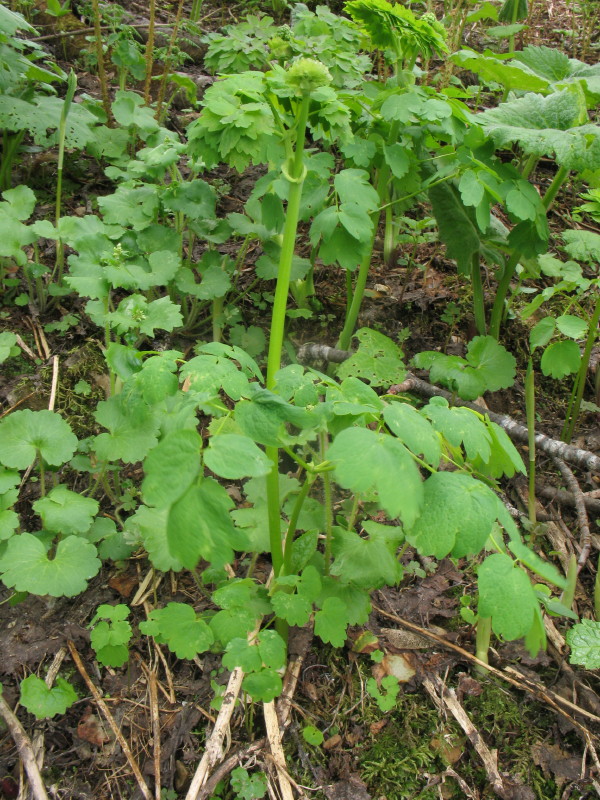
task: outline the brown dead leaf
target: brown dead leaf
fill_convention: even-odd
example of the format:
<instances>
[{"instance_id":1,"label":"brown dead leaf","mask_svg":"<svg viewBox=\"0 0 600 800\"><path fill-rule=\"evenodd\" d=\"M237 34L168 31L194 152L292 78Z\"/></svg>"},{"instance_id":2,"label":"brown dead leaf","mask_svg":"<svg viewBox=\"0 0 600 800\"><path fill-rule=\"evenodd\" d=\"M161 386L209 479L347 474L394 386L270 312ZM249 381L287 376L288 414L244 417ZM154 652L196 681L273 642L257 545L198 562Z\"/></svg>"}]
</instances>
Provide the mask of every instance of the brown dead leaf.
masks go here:
<instances>
[{"instance_id":1,"label":"brown dead leaf","mask_svg":"<svg viewBox=\"0 0 600 800\"><path fill-rule=\"evenodd\" d=\"M87 742L96 746L101 747L105 744L111 741L111 737L105 728L101 720L93 714L91 706L87 706L84 715L79 722L77 728L77 734L79 738Z\"/></svg>"},{"instance_id":2,"label":"brown dead leaf","mask_svg":"<svg viewBox=\"0 0 600 800\"><path fill-rule=\"evenodd\" d=\"M342 740L342 736L340 734L336 734L325 740L322 746L326 750L331 750L335 748L341 744Z\"/></svg>"},{"instance_id":3,"label":"brown dead leaf","mask_svg":"<svg viewBox=\"0 0 600 800\"><path fill-rule=\"evenodd\" d=\"M483 688L480 682L465 673L461 673L459 679L456 692L458 701L461 702L464 696L469 696L476 697L481 695Z\"/></svg>"},{"instance_id":4,"label":"brown dead leaf","mask_svg":"<svg viewBox=\"0 0 600 800\"><path fill-rule=\"evenodd\" d=\"M339 782L333 786L326 788L326 795L329 800L372 800L371 795L368 793L366 785L358 776L351 776L347 779Z\"/></svg>"},{"instance_id":5,"label":"brown dead leaf","mask_svg":"<svg viewBox=\"0 0 600 800\"><path fill-rule=\"evenodd\" d=\"M370 731L371 735L376 736L388 723L388 718L384 718L370 724Z\"/></svg>"},{"instance_id":6,"label":"brown dead leaf","mask_svg":"<svg viewBox=\"0 0 600 800\"><path fill-rule=\"evenodd\" d=\"M118 592L121 596L126 598L130 596L134 588L138 584L139 580L138 576L134 573L122 572L110 578L108 582L109 587Z\"/></svg>"},{"instance_id":7,"label":"brown dead leaf","mask_svg":"<svg viewBox=\"0 0 600 800\"><path fill-rule=\"evenodd\" d=\"M575 781L581 778L581 759L573 757L564 751L556 744L547 744L542 742L538 742L532 746L532 754L534 763L540 767L546 777L552 776L556 782L559 789L566 781Z\"/></svg>"}]
</instances>

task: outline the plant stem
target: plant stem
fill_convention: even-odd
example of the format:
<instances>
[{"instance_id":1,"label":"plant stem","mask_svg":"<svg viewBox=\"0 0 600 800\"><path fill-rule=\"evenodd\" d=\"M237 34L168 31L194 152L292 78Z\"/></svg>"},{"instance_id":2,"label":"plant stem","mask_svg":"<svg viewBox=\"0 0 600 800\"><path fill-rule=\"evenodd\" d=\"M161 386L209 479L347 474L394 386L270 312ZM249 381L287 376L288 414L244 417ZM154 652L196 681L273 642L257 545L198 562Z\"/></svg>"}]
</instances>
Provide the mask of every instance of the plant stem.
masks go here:
<instances>
[{"instance_id":1,"label":"plant stem","mask_svg":"<svg viewBox=\"0 0 600 800\"><path fill-rule=\"evenodd\" d=\"M472 256L471 263L471 278L473 293L473 306L477 331L481 335L486 335L485 305L483 288L481 275L480 252L476 251Z\"/></svg>"},{"instance_id":2,"label":"plant stem","mask_svg":"<svg viewBox=\"0 0 600 800\"><path fill-rule=\"evenodd\" d=\"M164 69L161 79L156 108L155 118L160 121L162 113L162 108L164 101L167 81L172 53L177 39L182 13L184 0L179 0L172 31L165 59Z\"/></svg>"},{"instance_id":3,"label":"plant stem","mask_svg":"<svg viewBox=\"0 0 600 800\"><path fill-rule=\"evenodd\" d=\"M145 56L146 68L144 90L144 101L147 106L150 101L150 90L154 57L155 16L155 10L156 0L150 0L149 13L148 39L146 45Z\"/></svg>"},{"instance_id":4,"label":"plant stem","mask_svg":"<svg viewBox=\"0 0 600 800\"><path fill-rule=\"evenodd\" d=\"M585 381L593 347L597 334L598 325L600 320L600 298L598 296L590 322L583 354L582 353L581 363L574 384L575 391L569 403L564 426L561 434L561 438L565 443L570 443L573 435L579 414L585 386Z\"/></svg>"},{"instance_id":5,"label":"plant stem","mask_svg":"<svg viewBox=\"0 0 600 800\"><path fill-rule=\"evenodd\" d=\"M481 661L487 664L489 663L489 657L488 655L491 637L491 617L483 618L480 617L477 622L476 629L476 657ZM487 675L487 672L484 668L477 665L474 670L481 676Z\"/></svg>"},{"instance_id":6,"label":"plant stem","mask_svg":"<svg viewBox=\"0 0 600 800\"><path fill-rule=\"evenodd\" d=\"M45 467L43 459L39 450L37 450L37 458L39 466L40 480L40 489L41 497L45 497L46 493L45 471Z\"/></svg>"},{"instance_id":7,"label":"plant stem","mask_svg":"<svg viewBox=\"0 0 600 800\"><path fill-rule=\"evenodd\" d=\"M535 386L533 366L531 357L529 359L525 381L526 417L527 421L528 435L529 469L528 500L528 513L530 522L535 524L537 520L535 502L536 504L535 491L535 477L536 469L535 465L536 457L535 449L536 445L535 438Z\"/></svg>"},{"instance_id":8,"label":"plant stem","mask_svg":"<svg viewBox=\"0 0 600 800\"><path fill-rule=\"evenodd\" d=\"M326 521L324 559L324 574L329 576L332 557L332 539L333 517L332 501L331 480L330 472L325 471L322 476L324 487L324 498ZM325 462L327 455L327 448L328 440L327 433L324 432L319 434L321 460Z\"/></svg>"},{"instance_id":9,"label":"plant stem","mask_svg":"<svg viewBox=\"0 0 600 800\"><path fill-rule=\"evenodd\" d=\"M58 229L61 216L62 185L66 131L66 125L67 119L74 95L77 84L77 80L75 72L71 70L68 78L67 91L64 100L59 126L59 144L57 168L57 175L55 209L55 224ZM55 270L57 274L55 278L59 285L62 281L62 275L64 268L64 244L59 236L56 249L56 261Z\"/></svg>"},{"instance_id":10,"label":"plant stem","mask_svg":"<svg viewBox=\"0 0 600 800\"><path fill-rule=\"evenodd\" d=\"M307 474L304 482L298 494L290 516L285 541L283 562L284 564L284 574L292 574L292 554L294 538L300 513L313 481L313 475Z\"/></svg>"},{"instance_id":11,"label":"plant stem","mask_svg":"<svg viewBox=\"0 0 600 800\"><path fill-rule=\"evenodd\" d=\"M275 377L280 368L292 263L294 253L301 197L305 171L303 160L305 134L307 125L310 102L310 95L302 98L296 124L295 152L292 160L287 165L288 172L286 176L290 184L289 194L272 315L267 365L266 388L272 391L275 385ZM266 453L273 463L273 468L267 476L267 496L270 544L274 574L278 576L283 566L279 495L278 448L274 446L267 446Z\"/></svg>"},{"instance_id":12,"label":"plant stem","mask_svg":"<svg viewBox=\"0 0 600 800\"><path fill-rule=\"evenodd\" d=\"M101 21L98 0L92 0L92 4L94 28L94 34L98 71L101 91L102 103L107 119L107 126L113 127L113 120L108 89L108 85L105 68L101 29Z\"/></svg>"},{"instance_id":13,"label":"plant stem","mask_svg":"<svg viewBox=\"0 0 600 800\"><path fill-rule=\"evenodd\" d=\"M569 609L571 609L573 604L576 588L578 570L577 557L572 553L569 562L566 575L566 585L561 595L560 602Z\"/></svg>"}]
</instances>

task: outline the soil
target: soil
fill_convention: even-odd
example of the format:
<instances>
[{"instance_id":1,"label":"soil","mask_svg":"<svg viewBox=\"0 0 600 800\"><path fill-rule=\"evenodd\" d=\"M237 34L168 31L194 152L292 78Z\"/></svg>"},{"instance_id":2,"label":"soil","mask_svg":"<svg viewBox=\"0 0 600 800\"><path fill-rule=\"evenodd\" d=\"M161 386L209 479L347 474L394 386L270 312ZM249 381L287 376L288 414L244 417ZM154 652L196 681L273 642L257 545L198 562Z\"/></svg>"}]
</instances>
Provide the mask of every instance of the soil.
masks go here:
<instances>
[{"instance_id":1,"label":"soil","mask_svg":"<svg viewBox=\"0 0 600 800\"><path fill-rule=\"evenodd\" d=\"M352 630L344 649L319 646L306 632L292 631L289 650L302 653L302 666L284 744L288 770L300 796L328 800L394 800L504 797L516 800L565 800L600 795L600 765L595 750L600 732L600 687L597 674L567 664L563 620L554 620L557 634L546 651L533 660L520 643L497 643L490 662L518 682L475 672L468 654L475 652L474 630L460 619L461 602L474 578L462 562L422 560L409 548L403 557L407 575L399 587L377 591L367 630ZM75 650L127 743L145 781L153 788L156 763L160 763L161 783L153 797L169 800L185 796L215 719L215 687L225 685L229 675L211 653L187 662L143 637L133 639L128 665L118 669L99 667L90 644L89 623L100 603L128 603L133 627L146 618L147 609L180 600L201 611L208 603L189 574L156 574L142 552L120 563L106 562L85 593L75 598L22 597L0 587L0 674L5 702L16 712L30 739L40 745L40 759L49 796L63 800L136 800L142 796L121 747L72 657ZM59 357L60 377L55 406L68 420L79 437L99 432L91 412L105 393L101 332L83 320L65 332L44 332L44 326L80 309L68 299L48 316L31 307L19 308L6 297L0 313L0 329L18 332L32 353L6 363L0 378L1 416L16 408L47 408L51 393L53 356ZM440 349L461 355L475 332L468 289L436 241L397 253L398 263L389 268L380 256L371 273L360 325L375 328L400 341L408 359L418 351ZM581 40L577 6L564 0L530 0L529 27L522 42L556 46L577 57L586 44L588 63L598 59L598 29L587 44ZM296 319L288 334L294 347L310 340L335 345L330 336L344 313L345 285L341 271L320 266L314 278L319 305L310 320ZM80 698L62 715L40 722L18 706L19 682L31 673L44 677L53 663L76 688ZM43 39L65 69L76 64L80 88L97 95L98 80L80 66L85 29L91 25L83 4L73 3L75 14L62 21L42 13L43 2L35 2L40 12L33 20L41 35L49 38L73 25L81 35ZM264 736L261 709L241 706L233 714L228 745L229 754L239 753L239 765L270 774L270 797L275 797L272 759L266 747L251 749ZM112 191L100 168L82 157L68 158L65 182L66 214L90 211L95 196ZM513 388L485 398L490 409L523 421L527 327L516 318L507 327L507 345L519 361L519 378ZM21 761L15 743L0 720L0 799L26 798ZM538 425L547 435L559 437L568 398L564 386L543 377L538 385ZM259 252L248 251L239 287L259 293L240 300L243 323L267 329L268 311L255 300L271 286L254 286L253 266ZM393 663L407 670L394 708L383 712L364 687L371 676L380 680ZM220 212L240 211L256 177L256 170L242 176L223 170L215 174L225 185ZM51 201L56 162L33 156L24 160L19 177ZM216 29L259 7L205 1L202 7L203 30ZM577 523L573 509L545 500L539 512L555 524L572 551ZM427 690L429 675L438 677L469 715L474 733L466 734L441 698ZM599 452L598 414L583 413L575 445ZM595 568L590 562L582 574L575 603L580 616L591 615ZM202 43L192 37L192 60L181 68L202 88L213 79L202 70ZM453 649L421 636L409 642L396 616L455 645ZM482 760L478 740L494 755L502 791L492 782ZM17 509L25 525L38 489L33 483L23 491ZM370 631L387 655L384 667L371 661L364 637ZM478 25L465 28L464 43L478 49L490 44ZM122 0L135 25L144 25L147 4ZM558 231L569 214L570 198L564 195L550 221ZM559 485L553 467L542 456L538 467L542 484ZM524 487L515 481L505 488L512 503L523 509ZM310 744L301 733L308 724L317 727L325 736L322 746ZM162 23L172 23L175 4L158 3L157 13ZM162 344L188 351L195 339L177 335ZM135 494L142 473L137 465L122 474ZM213 790L215 798L235 798L226 776ZM580 478L583 491L598 489L597 475ZM73 389L82 378L90 383L90 394L83 397ZM550 180L541 168L534 179L541 187ZM495 288L491 276L485 288L491 304ZM600 543L600 531L592 518L594 547ZM256 574L268 574L270 564L258 562ZM176 109L170 124L184 128ZM580 708L560 706L556 694ZM443 314L451 302L456 310L454 318ZM241 575L246 563L232 565Z\"/></svg>"}]
</instances>

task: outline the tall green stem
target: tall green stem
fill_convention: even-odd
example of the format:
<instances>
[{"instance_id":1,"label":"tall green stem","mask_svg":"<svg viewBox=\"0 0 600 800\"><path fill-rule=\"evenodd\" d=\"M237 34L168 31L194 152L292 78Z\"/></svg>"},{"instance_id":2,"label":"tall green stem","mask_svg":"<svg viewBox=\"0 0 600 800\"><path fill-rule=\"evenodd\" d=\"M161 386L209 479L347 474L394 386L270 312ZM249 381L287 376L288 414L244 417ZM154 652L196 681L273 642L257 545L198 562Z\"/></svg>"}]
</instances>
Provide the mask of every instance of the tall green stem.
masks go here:
<instances>
[{"instance_id":1,"label":"tall green stem","mask_svg":"<svg viewBox=\"0 0 600 800\"><path fill-rule=\"evenodd\" d=\"M491 617L483 618L480 617L477 622L476 629L476 657L486 664L490 663L488 654L491 638ZM477 664L475 671L482 677L486 675L487 671L482 667Z\"/></svg>"},{"instance_id":2,"label":"tall green stem","mask_svg":"<svg viewBox=\"0 0 600 800\"><path fill-rule=\"evenodd\" d=\"M528 509L529 521L534 524L536 523L535 472L536 453L535 432L535 394L534 373L532 360L530 357L526 373L525 386L526 414L528 433L529 465Z\"/></svg>"},{"instance_id":3,"label":"tall green stem","mask_svg":"<svg viewBox=\"0 0 600 800\"><path fill-rule=\"evenodd\" d=\"M150 0L149 11L149 16L148 39L146 44L145 57L145 72L144 95L144 101L147 106L150 101L150 90L154 57L155 18L155 10L156 0Z\"/></svg>"},{"instance_id":4,"label":"tall green stem","mask_svg":"<svg viewBox=\"0 0 600 800\"><path fill-rule=\"evenodd\" d=\"M480 252L476 251L472 256L471 267L471 279L473 294L473 306L477 331L481 335L486 335L486 327L485 310L484 295L481 275Z\"/></svg>"},{"instance_id":5,"label":"tall green stem","mask_svg":"<svg viewBox=\"0 0 600 800\"><path fill-rule=\"evenodd\" d=\"M304 142L311 96L306 95L301 101L296 124L295 152L291 161L287 163L285 173L290 185L278 274L273 307L267 364L266 388L272 391L275 385L275 376L280 368L292 263L295 247L302 189L305 174L304 161ZM265 451L274 466L267 477L267 495L270 547L273 567L276 577L280 574L283 564L279 497L278 448L270 445Z\"/></svg>"},{"instance_id":6,"label":"tall green stem","mask_svg":"<svg viewBox=\"0 0 600 800\"><path fill-rule=\"evenodd\" d=\"M361 260L349 307L346 314L344 325L337 343L339 349L348 350L361 307L372 258L374 245L381 212L373 219L373 229L370 243ZM383 206L385 197L387 200L387 185L390 173L389 168L386 164L379 173L377 181L377 190Z\"/></svg>"},{"instance_id":7,"label":"tall green stem","mask_svg":"<svg viewBox=\"0 0 600 800\"><path fill-rule=\"evenodd\" d=\"M586 377L592 350L597 334L598 325L600 320L600 296L596 301L595 307L590 321L587 338L582 356L581 363L575 381L576 390L569 403L561 437L566 443L570 443L573 435L579 414L585 386Z\"/></svg>"}]
</instances>

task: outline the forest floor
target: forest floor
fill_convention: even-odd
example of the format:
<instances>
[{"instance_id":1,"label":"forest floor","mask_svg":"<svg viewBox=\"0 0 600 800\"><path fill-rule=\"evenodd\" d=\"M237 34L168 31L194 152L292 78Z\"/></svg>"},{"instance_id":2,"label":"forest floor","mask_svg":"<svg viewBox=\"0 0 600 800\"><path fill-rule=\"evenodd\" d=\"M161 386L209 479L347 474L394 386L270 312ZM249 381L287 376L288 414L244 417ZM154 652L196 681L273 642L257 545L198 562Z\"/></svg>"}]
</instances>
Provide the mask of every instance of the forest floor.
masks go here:
<instances>
[{"instance_id":1,"label":"forest floor","mask_svg":"<svg viewBox=\"0 0 600 800\"><path fill-rule=\"evenodd\" d=\"M304 631L293 631L289 648L302 662L284 745L287 768L299 796L319 800L420 800L503 797L507 800L570 800L600 795L600 763L596 754L600 733L600 683L596 674L568 664L563 621L554 621L549 648L533 660L520 643L496 643L490 654L495 673L483 677L474 670L474 630L460 620L461 597L465 594L465 573L450 560L417 560L409 548L404 560L413 567L399 587L377 591L368 627L386 653L387 665L373 665L364 644L365 629L352 630L345 649L318 646ZM162 800L184 797L215 719L214 688L229 677L213 654L183 662L146 640L135 643L127 666L119 669L98 666L90 646L89 622L100 603L127 602L136 622L145 619L149 601L155 606L177 600L203 604L192 576L156 573L142 552L122 562L106 564L84 594L72 599L29 596L16 606L7 601L12 592L0 587L0 673L5 701L14 709L18 701L20 680L32 673L45 677L49 669L60 670L78 686L79 700L62 716L40 722L22 709L17 715L39 753L50 796L64 800L137 800L142 796L130 765L98 704L99 696L122 732L145 781L152 786L157 762L161 768ZM461 353L474 332L469 291L437 242L421 244L397 267L374 264L360 323L400 339L407 358L425 349ZM1 415L13 408L48 408L55 362L60 365L55 405L80 436L98 432L87 403L104 397L101 333L83 322L63 333L43 329L61 317L56 309L49 318L6 301L0 313L0 329L19 333L32 352L8 363L0 379ZM315 288L321 306L310 320L296 319L289 335L295 347L309 340L334 345L330 337L344 311L344 280L340 270L319 268ZM572 53L577 49L577 17L567 0L534 3L526 43L553 45ZM228 747L242 765L272 771L258 710L240 707L233 715ZM65 185L66 213L78 213L111 188L98 164L69 161ZM514 387L485 398L490 409L524 421L525 325L514 319L508 329L507 346L519 360L519 376ZM571 506L540 498L539 514L553 550L576 551L576 516ZM542 377L538 386L538 424L541 431L558 438L568 398L564 386ZM23 798L23 769L13 740L0 723L0 798ZM384 712L364 688L369 678L402 668L406 672L395 706ZM64 69L76 68L80 86L97 93L97 78L84 70L71 41L45 40ZM33 159L23 162L21 178L51 202L54 162ZM204 2L205 27L215 29L244 15L248 6ZM250 186L248 176L229 175L223 211L240 211ZM575 445L600 453L597 413L583 414ZM591 609L595 568L591 562L582 574L575 605L582 616ZM245 324L266 328L266 313L247 300L241 309ZM571 195L563 193L550 222L558 230L570 216ZM551 464L540 459L539 483L551 489L560 483ZM310 745L300 733L306 723L316 727L325 735L322 746ZM208 797L228 799L236 797L224 774ZM141 476L140 465L131 465L121 476L134 495ZM507 494L523 511L526 486L515 480ZM146 4L122 0L136 23L144 23ZM600 542L600 503L590 508L594 546ZM52 36L51 20L41 16L32 20L41 35ZM189 351L195 342L178 336L168 339L171 347ZM481 47L480 30L467 28L465 43ZM87 399L73 389L80 380L88 381L93 391ZM203 75L200 56L181 70ZM31 514L32 496L20 499L21 515ZM95 698L81 678L84 670L98 691ZM588 492L600 486L590 474L582 487ZM550 182L542 167L535 176L540 186ZM160 7L161 22L172 22L172 13ZM411 639L401 621L422 632ZM256 574L268 573L269 563L258 561ZM248 254L246 280L250 284L253 254ZM488 299L493 299L494 285L487 284Z\"/></svg>"}]
</instances>

